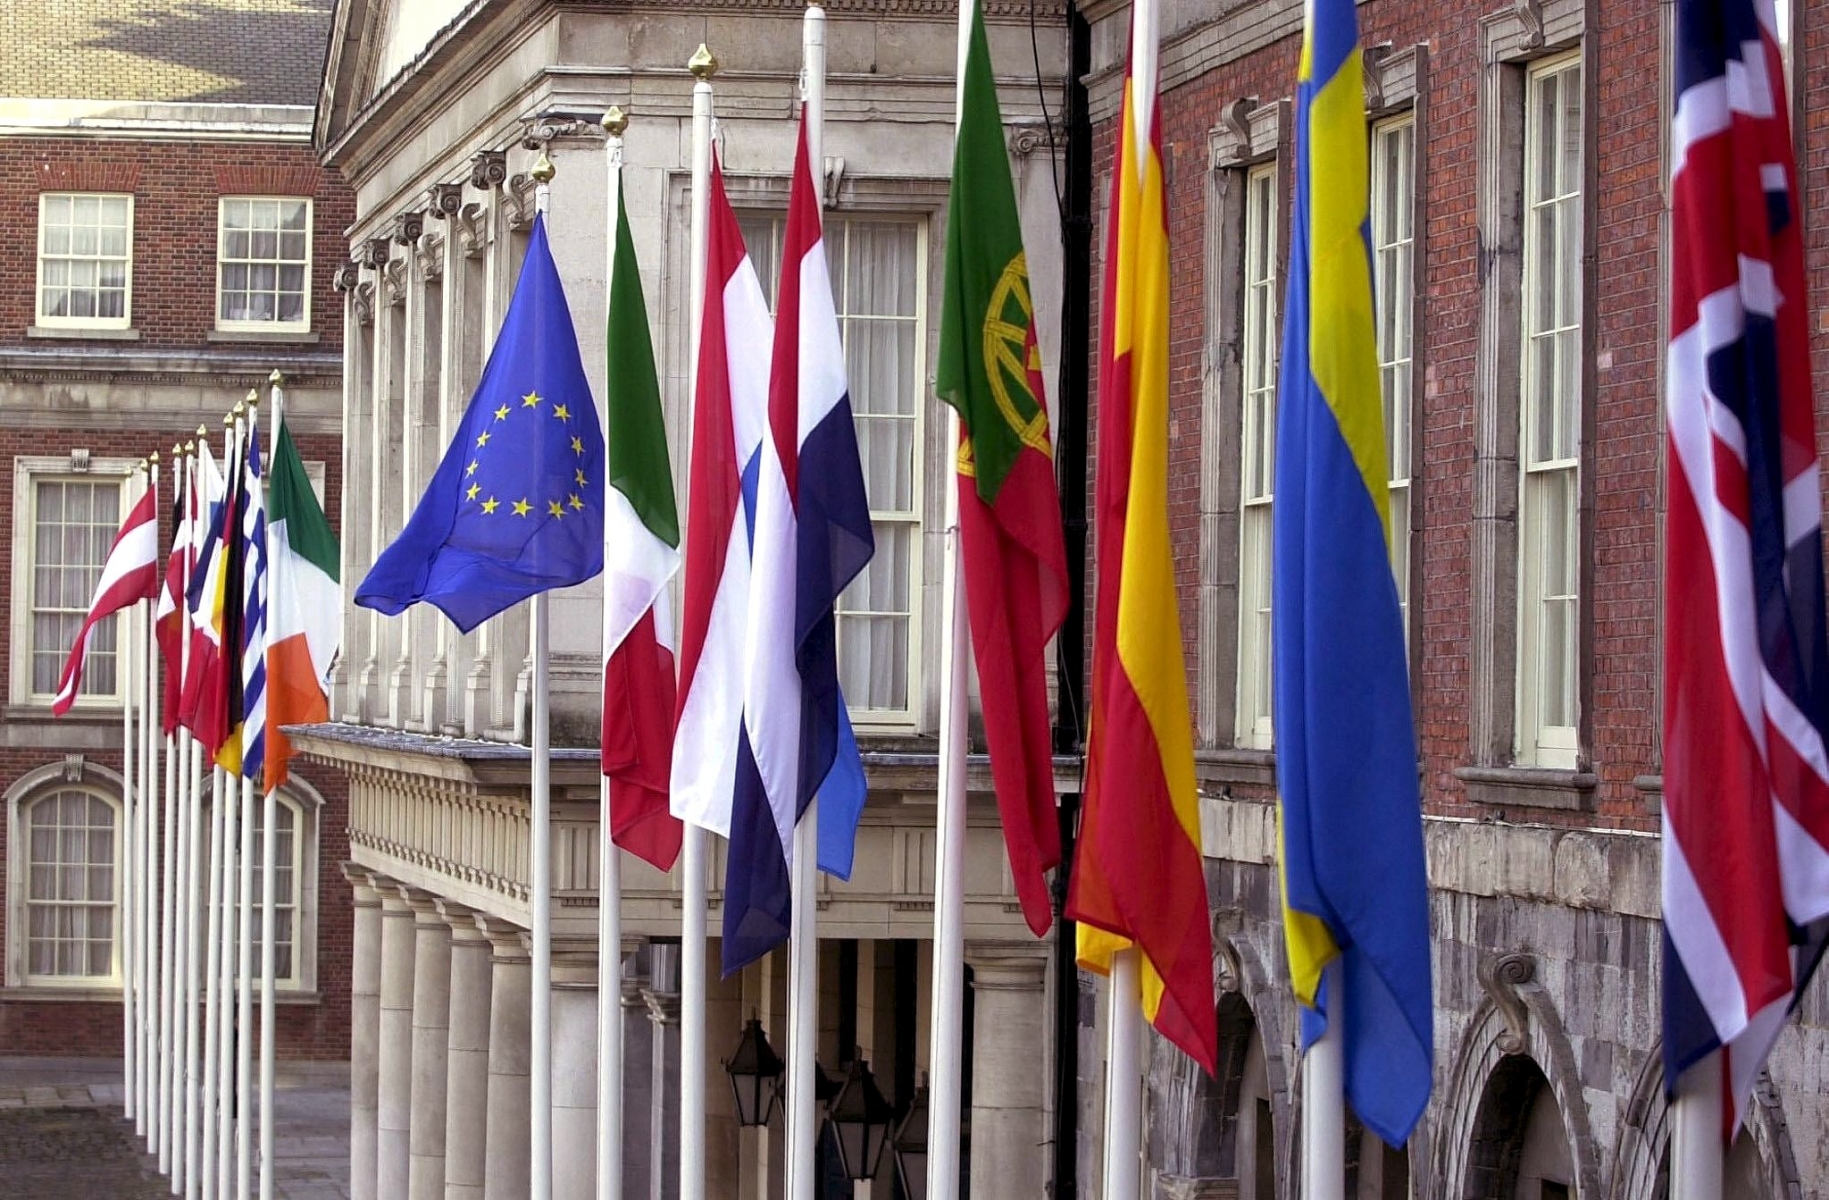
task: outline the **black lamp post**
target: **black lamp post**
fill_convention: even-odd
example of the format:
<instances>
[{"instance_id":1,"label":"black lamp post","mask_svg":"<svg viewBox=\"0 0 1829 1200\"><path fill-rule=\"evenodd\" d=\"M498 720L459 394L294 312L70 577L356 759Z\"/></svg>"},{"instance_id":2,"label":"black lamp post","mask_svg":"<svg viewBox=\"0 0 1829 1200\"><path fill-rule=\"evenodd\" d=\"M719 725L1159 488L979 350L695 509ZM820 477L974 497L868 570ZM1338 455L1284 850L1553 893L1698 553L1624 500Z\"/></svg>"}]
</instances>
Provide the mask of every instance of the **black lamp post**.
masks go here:
<instances>
[{"instance_id":1,"label":"black lamp post","mask_svg":"<svg viewBox=\"0 0 1829 1200\"><path fill-rule=\"evenodd\" d=\"M854 1181L873 1179L888 1140L895 1113L878 1088L866 1062L858 1052L852 1060L848 1077L829 1109L829 1118L835 1130L841 1165L847 1178Z\"/></svg>"},{"instance_id":2,"label":"black lamp post","mask_svg":"<svg viewBox=\"0 0 1829 1200\"><path fill-rule=\"evenodd\" d=\"M740 1125L746 1127L764 1126L768 1123L775 1103L784 1065L770 1044L759 1020L751 1017L745 1028L735 1055L723 1063L732 1083Z\"/></svg>"},{"instance_id":3,"label":"black lamp post","mask_svg":"<svg viewBox=\"0 0 1829 1200\"><path fill-rule=\"evenodd\" d=\"M895 1130L891 1144L897 1172L904 1194L912 1200L921 1200L928 1195L928 1159L929 1117L927 1076L923 1073L922 1082L913 1095L909 1110Z\"/></svg>"}]
</instances>

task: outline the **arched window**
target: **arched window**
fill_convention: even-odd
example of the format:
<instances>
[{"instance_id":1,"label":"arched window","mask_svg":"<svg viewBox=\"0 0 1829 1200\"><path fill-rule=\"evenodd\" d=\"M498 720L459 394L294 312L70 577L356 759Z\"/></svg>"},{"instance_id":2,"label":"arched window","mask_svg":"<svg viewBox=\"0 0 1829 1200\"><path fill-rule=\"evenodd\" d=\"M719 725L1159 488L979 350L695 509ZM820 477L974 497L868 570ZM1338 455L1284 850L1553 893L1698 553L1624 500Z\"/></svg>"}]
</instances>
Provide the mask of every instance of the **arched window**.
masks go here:
<instances>
[{"instance_id":1,"label":"arched window","mask_svg":"<svg viewBox=\"0 0 1829 1200\"><path fill-rule=\"evenodd\" d=\"M23 940L15 959L22 982L29 985L74 986L118 985L117 930L119 840L117 836L119 809L116 799L84 787L64 786L40 795L21 806L15 835L22 838L23 861L17 862L25 886L15 891Z\"/></svg>"}]
</instances>

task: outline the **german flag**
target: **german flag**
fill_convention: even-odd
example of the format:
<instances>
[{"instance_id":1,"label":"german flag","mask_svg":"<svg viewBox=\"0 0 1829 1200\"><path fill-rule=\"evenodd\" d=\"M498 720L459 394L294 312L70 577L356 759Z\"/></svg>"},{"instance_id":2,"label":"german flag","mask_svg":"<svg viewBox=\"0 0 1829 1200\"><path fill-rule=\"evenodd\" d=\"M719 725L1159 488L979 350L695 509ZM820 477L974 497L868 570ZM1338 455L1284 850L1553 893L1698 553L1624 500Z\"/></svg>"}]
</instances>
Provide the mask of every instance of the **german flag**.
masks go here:
<instances>
[{"instance_id":1,"label":"german flag","mask_svg":"<svg viewBox=\"0 0 1829 1200\"><path fill-rule=\"evenodd\" d=\"M1079 925L1078 960L1087 969L1108 974L1113 955L1134 945L1140 952L1143 1013L1158 1030L1213 1074L1217 1065L1217 1028L1206 887L1202 867L1190 713L1168 520L1168 250L1162 154L1156 116L1156 29L1134 27L1115 157L1102 298L1095 500L1098 571L1085 808L1067 912Z\"/></svg>"}]
</instances>

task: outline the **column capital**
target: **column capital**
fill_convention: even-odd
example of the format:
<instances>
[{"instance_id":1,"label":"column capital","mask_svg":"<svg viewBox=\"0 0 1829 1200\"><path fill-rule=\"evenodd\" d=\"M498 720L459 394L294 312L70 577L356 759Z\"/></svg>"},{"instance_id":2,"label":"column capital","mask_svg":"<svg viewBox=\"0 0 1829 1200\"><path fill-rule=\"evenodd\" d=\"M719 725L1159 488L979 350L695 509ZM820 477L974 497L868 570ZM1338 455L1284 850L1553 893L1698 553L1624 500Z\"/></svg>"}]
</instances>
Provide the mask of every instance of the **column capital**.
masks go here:
<instances>
[{"instance_id":1,"label":"column capital","mask_svg":"<svg viewBox=\"0 0 1829 1200\"><path fill-rule=\"evenodd\" d=\"M344 876L355 892L354 905L359 908L368 908L379 907L380 897L371 882L371 872L352 861L343 861L340 866Z\"/></svg>"},{"instance_id":2,"label":"column capital","mask_svg":"<svg viewBox=\"0 0 1829 1200\"><path fill-rule=\"evenodd\" d=\"M433 893L408 885L402 884L398 888L401 899L415 915L417 923L429 925L442 923L443 919L436 907L437 896Z\"/></svg>"},{"instance_id":3,"label":"column capital","mask_svg":"<svg viewBox=\"0 0 1829 1200\"><path fill-rule=\"evenodd\" d=\"M597 943L594 938L555 938L552 947L552 981L555 988L596 991L598 984L598 966Z\"/></svg>"},{"instance_id":4,"label":"column capital","mask_svg":"<svg viewBox=\"0 0 1829 1200\"><path fill-rule=\"evenodd\" d=\"M667 1026L678 1025L681 1012L681 997L676 993L664 993L645 988L641 992L641 996L650 1012L651 1017L656 1024Z\"/></svg>"},{"instance_id":5,"label":"column capital","mask_svg":"<svg viewBox=\"0 0 1829 1200\"><path fill-rule=\"evenodd\" d=\"M469 906L441 896L434 899L434 905L439 915L450 927L454 944L470 945L486 943L486 938L475 922L477 911Z\"/></svg>"},{"instance_id":6,"label":"column capital","mask_svg":"<svg viewBox=\"0 0 1829 1200\"><path fill-rule=\"evenodd\" d=\"M474 917L475 925L492 946L496 963L531 963L531 953L527 942L528 932L513 923L482 913L477 913Z\"/></svg>"},{"instance_id":7,"label":"column capital","mask_svg":"<svg viewBox=\"0 0 1829 1200\"><path fill-rule=\"evenodd\" d=\"M973 986L975 990L1006 990L1037 993L1044 988L1049 962L1049 944L1040 942L967 941L964 958L973 971Z\"/></svg>"}]
</instances>

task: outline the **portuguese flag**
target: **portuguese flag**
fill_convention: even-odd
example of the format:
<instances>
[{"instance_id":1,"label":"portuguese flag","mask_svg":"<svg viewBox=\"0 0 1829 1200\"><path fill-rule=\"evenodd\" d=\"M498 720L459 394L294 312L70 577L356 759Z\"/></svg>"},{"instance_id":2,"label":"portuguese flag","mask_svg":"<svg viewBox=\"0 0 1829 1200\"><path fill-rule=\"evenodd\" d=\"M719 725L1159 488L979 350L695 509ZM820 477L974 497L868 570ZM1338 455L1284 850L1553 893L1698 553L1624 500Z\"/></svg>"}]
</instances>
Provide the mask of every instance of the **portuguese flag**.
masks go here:
<instances>
[{"instance_id":1,"label":"portuguese flag","mask_svg":"<svg viewBox=\"0 0 1829 1200\"><path fill-rule=\"evenodd\" d=\"M1060 863L1060 846L1053 784L1045 651L1068 611L1069 583L1026 261L982 15L974 1L951 188L937 391L961 418L957 465L966 597L992 770L1015 887L1029 926L1040 937L1052 923L1045 872Z\"/></svg>"},{"instance_id":2,"label":"portuguese flag","mask_svg":"<svg viewBox=\"0 0 1829 1200\"><path fill-rule=\"evenodd\" d=\"M679 526L652 341L628 217L619 186L616 242L609 291L607 341L606 440L604 694L602 713L602 770L608 781L612 842L664 871L671 867L681 848L684 827L669 811L669 794L676 692L674 658L676 642L665 588L679 567ZM580 477L580 488L597 483Z\"/></svg>"},{"instance_id":3,"label":"portuguese flag","mask_svg":"<svg viewBox=\"0 0 1829 1200\"><path fill-rule=\"evenodd\" d=\"M328 721L328 682L339 644L342 617L338 542L316 497L289 429L281 422L274 440L273 462L267 499L268 583L264 789L269 790L286 782L292 749L281 727Z\"/></svg>"}]
</instances>

